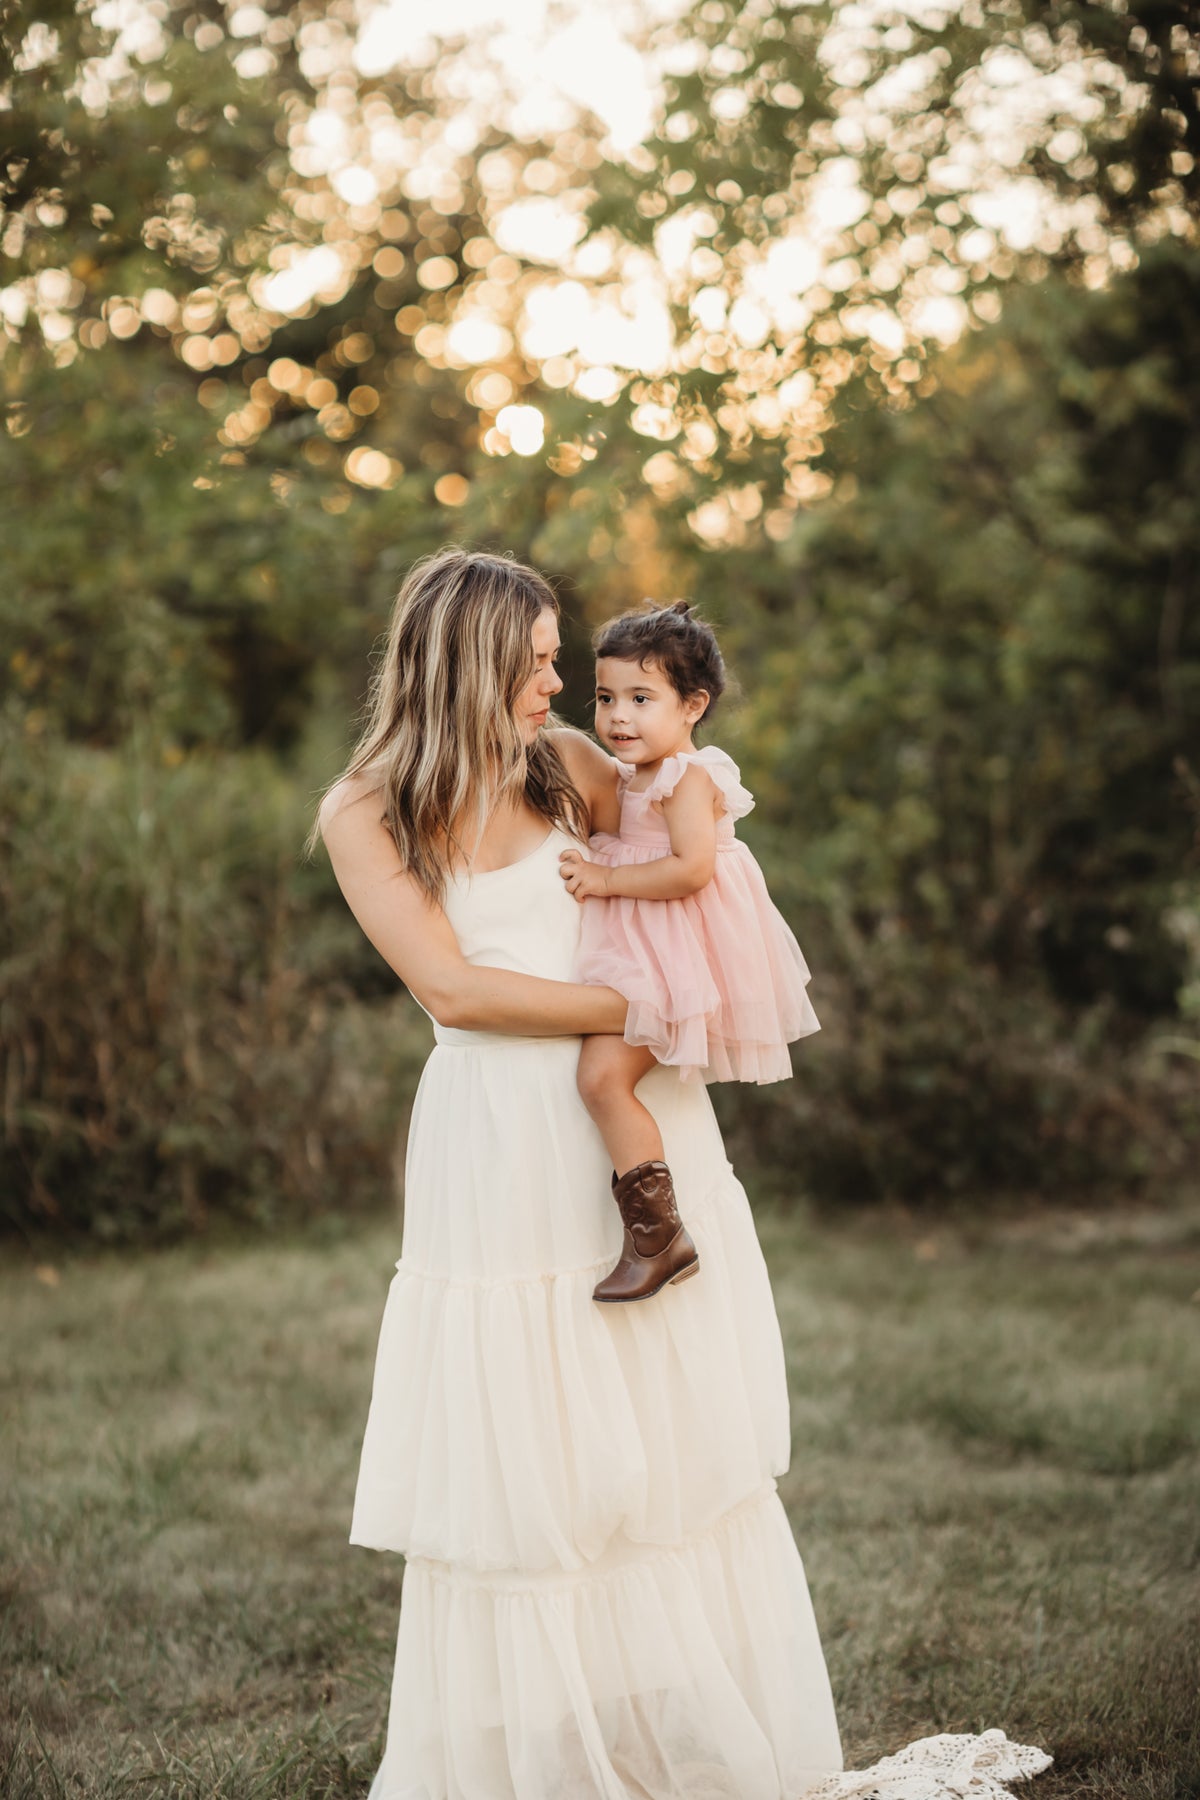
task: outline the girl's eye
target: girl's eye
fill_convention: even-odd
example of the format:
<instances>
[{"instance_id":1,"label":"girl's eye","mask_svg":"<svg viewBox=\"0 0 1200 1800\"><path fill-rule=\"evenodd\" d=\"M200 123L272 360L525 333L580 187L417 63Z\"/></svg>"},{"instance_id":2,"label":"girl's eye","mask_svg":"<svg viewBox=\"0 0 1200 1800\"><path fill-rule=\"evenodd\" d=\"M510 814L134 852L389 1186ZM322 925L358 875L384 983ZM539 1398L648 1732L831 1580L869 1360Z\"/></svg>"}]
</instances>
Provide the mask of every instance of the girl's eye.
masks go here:
<instances>
[{"instance_id":1,"label":"girl's eye","mask_svg":"<svg viewBox=\"0 0 1200 1800\"><path fill-rule=\"evenodd\" d=\"M647 697L643 695L634 695L634 704L641 706Z\"/></svg>"}]
</instances>

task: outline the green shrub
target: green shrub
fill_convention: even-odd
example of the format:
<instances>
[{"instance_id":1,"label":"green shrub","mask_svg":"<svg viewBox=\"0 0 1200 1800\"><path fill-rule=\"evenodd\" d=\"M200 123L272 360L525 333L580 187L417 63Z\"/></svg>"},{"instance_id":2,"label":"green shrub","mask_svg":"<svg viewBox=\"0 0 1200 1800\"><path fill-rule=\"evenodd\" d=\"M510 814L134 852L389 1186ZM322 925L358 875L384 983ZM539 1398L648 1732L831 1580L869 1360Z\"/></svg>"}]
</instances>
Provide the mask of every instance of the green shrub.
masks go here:
<instances>
[{"instance_id":1,"label":"green shrub","mask_svg":"<svg viewBox=\"0 0 1200 1800\"><path fill-rule=\"evenodd\" d=\"M178 1235L220 1213L270 1224L314 1211L375 1206L392 1193L397 1135L425 1036L415 1010L358 931L324 867L299 862L311 805L297 778L264 754L164 756L146 742L104 751L25 738L10 722L3 736L4 782L0 813L0 897L4 919L0 980L4 1114L0 1177L5 1223L25 1232L65 1228L111 1238Z\"/></svg>"},{"instance_id":2,"label":"green shrub","mask_svg":"<svg viewBox=\"0 0 1200 1800\"><path fill-rule=\"evenodd\" d=\"M267 1227L322 1211L368 1211L392 1202L408 1110L430 1035L425 1022L357 928L323 860L300 862L315 784L265 752L181 755L144 740L106 751L31 738L10 721L3 728L4 792L0 805L0 1038L3 1054L0 1224L32 1236L52 1230L115 1239L178 1237L223 1216ZM1200 1126L1188 1005L1196 971L1180 1002L1186 1024L1139 1036L1108 1002L1071 1011L1032 981L1010 982L948 940L917 936L892 914L864 925L831 881L808 883L768 840L757 847L810 960L822 1032L795 1049L796 1081L766 1087L724 1086L712 1090L735 1163L757 1189L835 1205L882 1199L931 1206L998 1193L1037 1197L1126 1195L1187 1172L1186 1145ZM1169 922L1174 938L1197 954L1196 895L1180 886ZM329 767L337 758L323 745L309 759Z\"/></svg>"},{"instance_id":3,"label":"green shrub","mask_svg":"<svg viewBox=\"0 0 1200 1800\"><path fill-rule=\"evenodd\" d=\"M776 1086L713 1090L734 1158L761 1169L765 1184L782 1196L798 1188L823 1205L884 1200L919 1207L992 1198L1091 1201L1141 1196L1150 1188L1187 1179L1200 1120L1194 1061L1163 1053L1173 1043L1122 1015L1110 997L1072 1010L1028 977L1015 984L947 939L918 938L891 916L864 931L835 893L803 909L814 929L800 934L815 975L810 990L823 1030L793 1048L795 1080Z\"/></svg>"}]
</instances>

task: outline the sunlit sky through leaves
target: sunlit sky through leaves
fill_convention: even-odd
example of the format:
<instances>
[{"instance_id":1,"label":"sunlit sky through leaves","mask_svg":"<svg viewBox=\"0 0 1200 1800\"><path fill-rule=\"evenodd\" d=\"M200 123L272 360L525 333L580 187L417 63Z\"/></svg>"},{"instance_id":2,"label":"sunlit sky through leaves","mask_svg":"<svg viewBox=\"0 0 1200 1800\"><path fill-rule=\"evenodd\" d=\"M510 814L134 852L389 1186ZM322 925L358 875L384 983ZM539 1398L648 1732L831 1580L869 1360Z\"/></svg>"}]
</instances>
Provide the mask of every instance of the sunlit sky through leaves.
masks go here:
<instances>
[{"instance_id":1,"label":"sunlit sky through leaves","mask_svg":"<svg viewBox=\"0 0 1200 1800\"><path fill-rule=\"evenodd\" d=\"M605 122L613 148L619 152L640 141L651 125L657 96L656 74L630 40L648 21L681 13L685 0L644 0L639 6L604 4L596 0L468 0L446 0L435 9L420 7L411 0L384 0L366 7L355 54L355 65L366 75L379 75L402 64L433 60L439 40L487 36L486 57L511 85L515 103L508 111L507 123L518 136L548 135L570 123L572 103L588 108Z\"/></svg>"},{"instance_id":2,"label":"sunlit sky through leaves","mask_svg":"<svg viewBox=\"0 0 1200 1800\"><path fill-rule=\"evenodd\" d=\"M769 230L717 254L724 181L706 192L683 165L659 188L654 227L634 243L611 228L585 238L583 214L599 161L639 163L639 144L653 132L685 147L687 115L663 115L663 80L706 65L729 78L711 97L713 121L733 127L748 102L735 46L664 29L688 10L685 0L441 0L436 9L398 0L348 0L299 23L294 46L316 103L285 110L293 224L277 227L262 271L178 301L162 288L106 299L102 318L77 327L81 346L135 335L143 320L171 333L183 362L204 376L268 348L274 328L318 305L338 302L368 267L385 283L407 270L424 297L395 316L425 361L463 372L488 453L534 455L544 448L543 416L524 389L532 365L543 385L603 406L640 378L665 382L682 367L730 374L724 428L810 441L854 341L890 394L919 379L921 355L999 310L985 278L1024 251L1054 253L1067 229L1085 257L1084 278L1100 282L1128 249L1102 230L1090 195L1067 205L1021 170L1029 136L1040 134L1050 160L1066 166L1085 149L1081 129L1103 112L1096 65L1061 58L1039 70L1016 49L998 45L967 74L960 95L965 128L939 158L907 157L922 174L904 177L904 132L922 110L928 59L905 55L906 19L945 16L932 0L888 0L886 31L900 49L888 75L870 86L866 47L883 29L883 0L844 0L815 49L838 91L837 112L802 184L792 183ZM378 451L347 446L379 401L366 384L340 398L327 374L278 357L223 427L222 441L235 449L262 433L278 403L311 406L328 437L347 442L346 471L365 486L390 483L396 470ZM134 80L151 107L164 101L150 66L166 45L155 0L101 0L94 17L118 36L107 63L83 69L83 104L102 116L109 82ZM0 294L0 317L14 334L31 310L60 361L75 354L75 277L47 266ZM233 0L222 27L209 19L191 33L200 53L227 43L238 74L251 81L276 69L275 44L294 29L249 0ZM684 429L667 393L633 387L633 429L664 444ZM463 263L439 251L436 226L463 206L476 181L484 235L461 247ZM885 197L865 192L860 154L887 142L900 175ZM23 51L28 66L54 56L53 33L35 26ZM809 337L827 366L824 378L804 366ZM406 87L428 80L428 98L396 104ZM681 454L704 460L693 420ZM907 212L922 205L929 223L917 230Z\"/></svg>"},{"instance_id":3,"label":"sunlit sky through leaves","mask_svg":"<svg viewBox=\"0 0 1200 1800\"><path fill-rule=\"evenodd\" d=\"M501 359L514 341L560 385L568 357L574 391L599 402L613 397L629 372L660 375L671 367L673 340L669 303L687 286L687 301L699 325L747 347L803 331L812 314L804 295L820 283L836 292L844 272L829 247L868 210L853 154L825 158L808 194L803 221L791 221L759 259L741 271L736 293L720 278L700 287L686 281L697 247L714 228L702 203L680 206L656 233L653 254L594 241L580 245L579 193L587 175L572 183L549 166L526 169L521 193L506 193L507 170L490 183L492 234L499 250L545 269L543 280L524 288L515 318L465 295L451 324L426 336L426 352L459 367ZM578 107L590 110L605 126L604 153L619 159L633 153L656 119L662 69L634 43L653 23L682 13L682 0L648 0L618 8L586 0L448 0L433 12L402 0L364 6L352 60L367 78L439 63L453 103L442 125L440 144L424 144L425 167L406 169L404 188L419 199L437 179L438 160L470 153L490 122L527 141L569 132ZM1020 56L997 57L980 78L973 107L979 143L953 175L975 190L968 253L981 264L1000 248L1029 249L1047 229L1048 194L1035 182L1004 179L1005 165L1018 161L1026 127L1055 111L1095 112L1082 68L1036 77ZM319 107L309 120L295 160L305 175L324 174L348 206L370 206L411 147L383 123L366 137L344 110ZM883 297L855 317L879 346L898 354L907 337L949 343L967 324L968 308L949 278L942 292L932 278L901 314ZM258 291L263 303L284 314L336 293L344 279L336 250L323 246L298 253ZM873 3L847 7L823 50L854 81L855 23L879 11ZM859 116L906 100L903 69L884 92L863 96ZM1065 161L1077 147L1063 139L1051 151ZM436 259L423 267L422 280L436 287ZM678 45L665 53L669 68L680 69ZM854 108L847 108L847 144L853 146Z\"/></svg>"}]
</instances>

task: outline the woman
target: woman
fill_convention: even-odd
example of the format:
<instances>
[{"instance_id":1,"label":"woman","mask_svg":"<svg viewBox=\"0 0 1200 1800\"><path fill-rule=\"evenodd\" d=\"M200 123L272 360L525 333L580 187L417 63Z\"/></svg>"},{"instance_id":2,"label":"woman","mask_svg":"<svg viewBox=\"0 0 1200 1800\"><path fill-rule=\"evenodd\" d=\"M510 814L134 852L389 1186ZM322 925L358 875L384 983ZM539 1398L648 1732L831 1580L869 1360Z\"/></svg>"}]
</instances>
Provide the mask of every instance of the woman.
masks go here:
<instances>
[{"instance_id":1,"label":"woman","mask_svg":"<svg viewBox=\"0 0 1200 1800\"><path fill-rule=\"evenodd\" d=\"M745 1195L726 1159L706 1089L656 1068L638 1090L656 1120L701 1259L703 1276L637 1307L598 1307L591 1290L621 1246L607 1158L575 1087L580 1035L623 1031L626 1005L614 991L571 981L581 911L558 876L559 853L618 821L615 767L594 743L552 723L559 633L556 597L541 576L507 558L452 549L418 563L401 587L364 734L345 776L326 794L317 820L342 890L363 930L433 1020L436 1041L417 1092L408 1146L402 1251L382 1324L350 1541L407 1556L386 1749L370 1800L796 1800L816 1789L887 1792L883 1771L844 1776L830 1689L802 1566L775 1486L791 1448L784 1364L772 1296ZM1045 1762L1001 1762L1015 1747L993 1735L934 1741L1010 1777ZM919 1758L921 1800L939 1792L942 1751Z\"/></svg>"}]
</instances>

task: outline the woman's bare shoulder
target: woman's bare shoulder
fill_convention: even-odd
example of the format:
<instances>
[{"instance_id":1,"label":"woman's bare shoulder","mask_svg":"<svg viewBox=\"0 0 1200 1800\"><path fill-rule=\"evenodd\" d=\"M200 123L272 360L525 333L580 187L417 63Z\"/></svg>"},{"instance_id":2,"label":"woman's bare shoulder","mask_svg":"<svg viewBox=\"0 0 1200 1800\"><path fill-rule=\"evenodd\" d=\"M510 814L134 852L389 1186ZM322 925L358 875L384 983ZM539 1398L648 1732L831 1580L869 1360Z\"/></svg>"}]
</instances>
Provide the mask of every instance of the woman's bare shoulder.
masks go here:
<instances>
[{"instance_id":1,"label":"woman's bare shoulder","mask_svg":"<svg viewBox=\"0 0 1200 1800\"><path fill-rule=\"evenodd\" d=\"M544 734L560 755L573 782L582 787L616 782L616 763L594 741L575 728L563 726L548 731Z\"/></svg>"},{"instance_id":2,"label":"woman's bare shoulder","mask_svg":"<svg viewBox=\"0 0 1200 1800\"><path fill-rule=\"evenodd\" d=\"M383 794L378 782L360 775L343 777L326 793L318 813L318 825L336 877L352 907L357 913L356 898L366 890L378 888L388 891L392 908L410 905L417 915L429 912L429 901L418 880L403 867L393 835L384 817Z\"/></svg>"},{"instance_id":3,"label":"woman's bare shoulder","mask_svg":"<svg viewBox=\"0 0 1200 1800\"><path fill-rule=\"evenodd\" d=\"M347 823L360 820L374 822L374 815L360 804L380 794L378 782L365 774L342 776L324 795L318 811L318 827L323 838L337 821Z\"/></svg>"}]
</instances>

